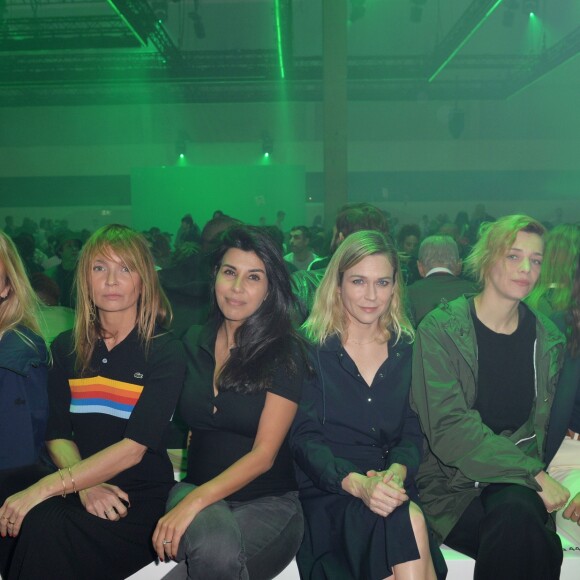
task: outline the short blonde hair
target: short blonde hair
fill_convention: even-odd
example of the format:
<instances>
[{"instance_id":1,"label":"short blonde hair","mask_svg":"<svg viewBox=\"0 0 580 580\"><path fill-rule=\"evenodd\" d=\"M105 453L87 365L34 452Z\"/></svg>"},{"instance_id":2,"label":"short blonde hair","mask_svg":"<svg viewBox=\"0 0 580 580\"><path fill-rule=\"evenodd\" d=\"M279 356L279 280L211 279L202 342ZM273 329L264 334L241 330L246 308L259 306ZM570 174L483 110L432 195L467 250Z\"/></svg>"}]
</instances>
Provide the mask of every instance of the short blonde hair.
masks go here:
<instances>
[{"instance_id":1,"label":"short blonde hair","mask_svg":"<svg viewBox=\"0 0 580 580\"><path fill-rule=\"evenodd\" d=\"M5 299L0 299L0 333L15 329L20 325L25 326L37 334L41 335L37 320L40 308L39 301L30 283L23 263L13 242L7 234L0 230L0 259L5 271L5 282L9 287L9 292Z\"/></svg>"},{"instance_id":2,"label":"short blonde hair","mask_svg":"<svg viewBox=\"0 0 580 580\"><path fill-rule=\"evenodd\" d=\"M503 217L493 222L486 222L481 225L478 238L469 255L464 262L465 271L470 275L483 287L490 271L493 266L511 247L520 231L535 234L543 238L546 231L543 225L538 221L528 216L516 214Z\"/></svg>"},{"instance_id":3,"label":"short blonde hair","mask_svg":"<svg viewBox=\"0 0 580 580\"><path fill-rule=\"evenodd\" d=\"M403 295L404 289L401 280L398 256L393 244L382 234L373 230L363 230L350 235L342 242L330 261L324 277L315 295L313 307L310 315L304 324L303 329L308 339L318 344L323 344L330 335L336 334L342 339L346 336L348 328L348 320L339 291L344 273L367 257L374 255L384 255L393 267L393 294L389 307L379 320L379 326L385 341L389 340L393 333L398 341L405 335L411 342L414 337L414 332L403 307Z\"/></svg>"},{"instance_id":4,"label":"short blonde hair","mask_svg":"<svg viewBox=\"0 0 580 580\"><path fill-rule=\"evenodd\" d=\"M77 360L77 369L82 373L88 370L95 345L98 339L103 337L103 331L92 295L91 282L91 271L94 259L99 255L109 258L114 252L130 270L134 271L140 276L142 283L141 293L137 305L137 326L140 339L148 346L155 333L156 325L164 326L170 324L172 317L171 308L159 282L153 259L145 239L142 235L123 225L111 224L101 228L92 235L83 247L79 260L75 282L77 295L76 308L76 317L74 329L74 344Z\"/></svg>"}]
</instances>

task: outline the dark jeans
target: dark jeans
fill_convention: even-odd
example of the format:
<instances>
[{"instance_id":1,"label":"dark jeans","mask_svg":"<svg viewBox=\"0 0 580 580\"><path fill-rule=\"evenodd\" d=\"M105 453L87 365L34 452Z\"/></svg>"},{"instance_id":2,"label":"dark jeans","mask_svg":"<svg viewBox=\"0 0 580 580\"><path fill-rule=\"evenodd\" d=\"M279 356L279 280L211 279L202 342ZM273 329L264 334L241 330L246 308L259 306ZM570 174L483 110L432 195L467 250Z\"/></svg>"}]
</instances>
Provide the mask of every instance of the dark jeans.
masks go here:
<instances>
[{"instance_id":1,"label":"dark jeans","mask_svg":"<svg viewBox=\"0 0 580 580\"><path fill-rule=\"evenodd\" d=\"M195 518L182 538L178 550L177 561L181 563L171 570L165 578L169 580L194 580L211 578L215 580L265 580L273 578L285 568L297 552L303 537L303 515L297 492L289 492L281 496L268 496L245 502L220 501L202 510ZM171 509L196 486L179 482L170 493L166 509Z\"/></svg>"},{"instance_id":2,"label":"dark jeans","mask_svg":"<svg viewBox=\"0 0 580 580\"><path fill-rule=\"evenodd\" d=\"M444 542L447 546L476 559L474 580L558 580L563 556L561 543L558 534L547 527L549 516L541 499L535 490L518 485L512 484L492 484L485 488L481 495L472 501Z\"/></svg>"}]
</instances>

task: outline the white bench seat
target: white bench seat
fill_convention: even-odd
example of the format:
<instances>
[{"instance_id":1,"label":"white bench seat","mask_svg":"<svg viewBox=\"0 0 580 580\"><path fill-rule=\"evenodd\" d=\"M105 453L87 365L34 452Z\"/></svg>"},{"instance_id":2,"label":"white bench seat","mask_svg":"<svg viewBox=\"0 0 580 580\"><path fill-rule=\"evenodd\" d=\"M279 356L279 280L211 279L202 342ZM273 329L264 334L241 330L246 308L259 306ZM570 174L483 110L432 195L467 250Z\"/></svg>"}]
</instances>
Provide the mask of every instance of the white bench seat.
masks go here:
<instances>
[{"instance_id":1,"label":"white bench seat","mask_svg":"<svg viewBox=\"0 0 580 580\"><path fill-rule=\"evenodd\" d=\"M474 567L475 561L467 556L457 552L446 546L442 546L442 551L449 570L447 580L468 580L473 578ZM564 557L561 571L560 580L578 580L580 576L580 546L575 546L565 537L561 535ZM147 566L131 576L126 580L162 580L165 576L176 564L174 562L158 563L153 562ZM300 580L297 566L294 559L285 570L273 580ZM212 580L210 575L207 580Z\"/></svg>"}]
</instances>

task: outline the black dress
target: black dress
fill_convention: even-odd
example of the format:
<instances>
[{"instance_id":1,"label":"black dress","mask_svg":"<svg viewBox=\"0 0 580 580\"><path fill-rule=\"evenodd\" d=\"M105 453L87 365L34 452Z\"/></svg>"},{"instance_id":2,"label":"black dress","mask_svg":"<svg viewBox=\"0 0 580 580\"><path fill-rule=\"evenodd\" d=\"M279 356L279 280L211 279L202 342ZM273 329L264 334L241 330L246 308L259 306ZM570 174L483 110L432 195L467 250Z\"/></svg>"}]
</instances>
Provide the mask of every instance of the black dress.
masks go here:
<instances>
[{"instance_id":1,"label":"black dress","mask_svg":"<svg viewBox=\"0 0 580 580\"><path fill-rule=\"evenodd\" d=\"M370 469L383 470L393 463L405 464L408 470L405 488L412 499L418 499L413 479L419 464L423 439L416 415L411 411L408 401L411 373L411 346L402 342L398 344L389 343L389 357L378 370L371 386L367 385L337 336L333 336L322 346L312 350L312 362L316 370L316 377L305 383L301 405L291 432L291 447L297 466L297 477L306 521L304 541L297 557L302 579L333 579L380 580L392 574L392 566L420 558L410 522L408 501L385 518L375 514L360 500L341 490L341 480L352 471L364 474Z\"/></svg>"},{"instance_id":2,"label":"black dress","mask_svg":"<svg viewBox=\"0 0 580 580\"><path fill-rule=\"evenodd\" d=\"M53 344L53 367L49 374L49 398L50 406L47 439L66 439L74 441L84 459L126 437L148 447L140 463L122 472L107 482L118 486L129 494L130 504L127 516L117 521L110 521L87 513L76 494L48 499L35 507L26 516L16 545L8 579L23 579L112 580L125 578L153 560L155 555L150 541L158 519L163 515L168 492L174 483L173 470L164 445L164 435L181 390L185 368L182 344L170 334L166 333L154 338L147 354L135 331L109 352L101 340L95 349L91 364L92 374L82 379L75 370L70 331L59 336Z\"/></svg>"}]
</instances>

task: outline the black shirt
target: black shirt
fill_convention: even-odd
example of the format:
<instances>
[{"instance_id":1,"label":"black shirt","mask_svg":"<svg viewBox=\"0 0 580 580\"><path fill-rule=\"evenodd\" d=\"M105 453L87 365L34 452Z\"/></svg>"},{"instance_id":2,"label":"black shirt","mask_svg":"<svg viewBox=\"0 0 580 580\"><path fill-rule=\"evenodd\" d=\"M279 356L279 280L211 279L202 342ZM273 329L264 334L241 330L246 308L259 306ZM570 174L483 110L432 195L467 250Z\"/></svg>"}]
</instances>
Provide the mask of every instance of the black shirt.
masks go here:
<instances>
[{"instance_id":1,"label":"black shirt","mask_svg":"<svg viewBox=\"0 0 580 580\"><path fill-rule=\"evenodd\" d=\"M66 439L75 441L82 458L86 458L126 438L146 446L147 450L140 463L114 477L109 481L125 491L137 490L154 495L167 493L167 486L174 482L173 470L164 445L164 436L181 390L185 368L185 360L181 343L170 333L161 334L152 340L147 354L135 328L125 339L109 351L102 340L97 343L91 361L91 372L82 379L75 370L75 357L73 351L71 330L62 334L53 342L53 366L49 373L48 389L50 406L47 439Z\"/></svg>"},{"instance_id":2,"label":"black shirt","mask_svg":"<svg viewBox=\"0 0 580 580\"><path fill-rule=\"evenodd\" d=\"M209 327L192 326L183 339L188 360L184 389L178 407L181 417L191 429L192 434L188 454L188 464L186 482L200 485L214 478L252 450L266 396L268 391L294 402L299 403L302 388L303 368L298 352L296 357L297 371L291 374L284 367L278 367L274 374L271 387L264 391L251 394L239 393L227 390L214 395L213 382L215 367L214 355L216 331ZM269 495L280 495L297 488L294 476L291 456L285 439L271 469L225 499L239 501L245 501Z\"/></svg>"},{"instance_id":3,"label":"black shirt","mask_svg":"<svg viewBox=\"0 0 580 580\"><path fill-rule=\"evenodd\" d=\"M485 326L477 317L472 300L471 305L471 313L476 334L478 351L478 368L477 395L474 408L479 411L483 422L497 434L506 432L513 433L526 422L531 413L535 398L535 384L534 355L536 335L536 319L532 312L520 303L518 327L511 335L497 333Z\"/></svg>"}]
</instances>

